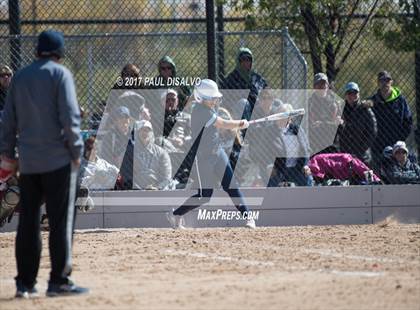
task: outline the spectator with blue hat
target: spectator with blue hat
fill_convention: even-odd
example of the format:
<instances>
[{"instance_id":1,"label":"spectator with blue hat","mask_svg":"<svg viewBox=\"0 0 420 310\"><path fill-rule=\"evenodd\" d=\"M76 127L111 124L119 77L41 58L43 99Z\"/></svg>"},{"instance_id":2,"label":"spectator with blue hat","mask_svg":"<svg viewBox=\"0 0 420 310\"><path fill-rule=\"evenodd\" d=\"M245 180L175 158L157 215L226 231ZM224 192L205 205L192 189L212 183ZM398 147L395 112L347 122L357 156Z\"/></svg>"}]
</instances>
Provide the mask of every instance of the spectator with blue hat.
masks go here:
<instances>
[{"instance_id":1,"label":"spectator with blue hat","mask_svg":"<svg viewBox=\"0 0 420 310\"><path fill-rule=\"evenodd\" d=\"M127 106L119 105L110 111L109 117L106 124L106 134L101 136L100 141L99 156L111 164L119 168L121 177L116 184L115 189L122 190L132 189L133 171L133 159L135 138L133 129L134 124L131 111Z\"/></svg>"},{"instance_id":2,"label":"spectator with blue hat","mask_svg":"<svg viewBox=\"0 0 420 310\"><path fill-rule=\"evenodd\" d=\"M342 116L343 124L339 126L338 137L340 152L344 153L348 153L362 160L365 164L369 165L371 161L371 148L377 133L376 119L372 109L372 100L360 100L360 89L357 83L353 82L349 82L344 86L345 96L345 105Z\"/></svg>"}]
</instances>

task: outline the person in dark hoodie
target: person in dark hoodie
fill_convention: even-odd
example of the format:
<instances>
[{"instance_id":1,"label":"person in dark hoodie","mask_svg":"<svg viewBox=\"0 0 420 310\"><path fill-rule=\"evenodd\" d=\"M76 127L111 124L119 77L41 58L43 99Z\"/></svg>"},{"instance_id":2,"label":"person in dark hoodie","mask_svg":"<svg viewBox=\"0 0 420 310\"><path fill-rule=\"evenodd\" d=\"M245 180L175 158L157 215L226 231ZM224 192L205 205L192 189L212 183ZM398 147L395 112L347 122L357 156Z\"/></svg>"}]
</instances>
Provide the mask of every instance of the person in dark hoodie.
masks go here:
<instances>
[{"instance_id":1,"label":"person in dark hoodie","mask_svg":"<svg viewBox=\"0 0 420 310\"><path fill-rule=\"evenodd\" d=\"M372 149L373 154L374 167L377 171L382 159L382 152L386 146L393 145L398 141L405 141L411 132L413 123L412 114L406 99L398 88L393 86L393 80L389 72L383 71L378 74L378 91L370 99L374 102L373 111L377 120L378 134Z\"/></svg>"},{"instance_id":2,"label":"person in dark hoodie","mask_svg":"<svg viewBox=\"0 0 420 310\"><path fill-rule=\"evenodd\" d=\"M192 93L192 91L190 87L183 85L175 87L174 85L168 85L168 78L173 78L177 77L177 68L173 59L169 56L163 56L158 63L158 73L159 73L158 77L162 78L163 82L163 85L159 85L158 88L174 88L178 95L178 102L179 100L178 107L181 112L188 104L188 101Z\"/></svg>"},{"instance_id":3,"label":"person in dark hoodie","mask_svg":"<svg viewBox=\"0 0 420 310\"><path fill-rule=\"evenodd\" d=\"M354 82L348 82L345 87L345 105L342 116L343 123L339 128L338 137L340 152L345 153L349 153L360 159L369 166L371 162L371 149L374 140L377 134L376 118L372 110L373 102L370 100L361 100L359 94L359 86Z\"/></svg>"},{"instance_id":4,"label":"person in dark hoodie","mask_svg":"<svg viewBox=\"0 0 420 310\"><path fill-rule=\"evenodd\" d=\"M254 106L257 101L258 96L262 90L268 87L268 84L264 78L259 74L253 70L254 60L253 55L250 49L243 47L242 46L239 50L236 61L237 61L235 69L223 80L221 87L223 89L249 89L248 101L250 105L250 109L244 109L249 112L242 116L248 120L249 120L251 116Z\"/></svg>"}]
</instances>

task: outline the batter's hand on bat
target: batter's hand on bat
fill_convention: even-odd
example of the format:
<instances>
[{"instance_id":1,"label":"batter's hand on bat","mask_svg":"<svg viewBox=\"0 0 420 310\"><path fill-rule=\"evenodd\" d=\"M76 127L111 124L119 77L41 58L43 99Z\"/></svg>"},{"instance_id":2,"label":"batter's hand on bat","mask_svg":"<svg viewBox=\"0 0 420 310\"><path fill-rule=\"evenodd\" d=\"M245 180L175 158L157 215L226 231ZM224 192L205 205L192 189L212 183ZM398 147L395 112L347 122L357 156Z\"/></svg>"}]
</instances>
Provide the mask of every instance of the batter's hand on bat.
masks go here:
<instances>
[{"instance_id":1,"label":"batter's hand on bat","mask_svg":"<svg viewBox=\"0 0 420 310\"><path fill-rule=\"evenodd\" d=\"M246 119L242 119L239 124L239 129L247 129L249 127L249 123Z\"/></svg>"}]
</instances>

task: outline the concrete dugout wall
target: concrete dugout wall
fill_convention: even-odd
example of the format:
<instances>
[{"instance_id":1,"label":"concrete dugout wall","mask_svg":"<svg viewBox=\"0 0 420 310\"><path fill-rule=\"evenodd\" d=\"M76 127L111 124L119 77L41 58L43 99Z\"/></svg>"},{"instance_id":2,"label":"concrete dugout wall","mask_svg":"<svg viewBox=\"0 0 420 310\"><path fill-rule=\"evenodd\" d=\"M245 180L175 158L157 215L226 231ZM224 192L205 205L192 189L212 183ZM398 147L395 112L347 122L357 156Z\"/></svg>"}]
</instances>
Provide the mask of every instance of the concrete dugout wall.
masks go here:
<instances>
[{"instance_id":1,"label":"concrete dugout wall","mask_svg":"<svg viewBox=\"0 0 420 310\"><path fill-rule=\"evenodd\" d=\"M391 215L401 222L406 223L420 223L420 185L394 185L378 186L321 187L299 187L289 188L243 189L246 201L252 210L259 211L258 226L317 225L359 224L371 224L382 220ZM94 193L95 208L89 212L83 213L79 212L77 216L76 227L80 229L90 228L169 227L165 213L182 204L187 197L195 193L195 191L110 191ZM197 220L198 209L186 215L187 227L224 227L243 226L244 222L239 220ZM220 209L228 211L236 210L227 195L221 190L216 190L210 202L202 207L208 211ZM18 217L16 214L11 222L1 228L0 232L16 230Z\"/></svg>"}]
</instances>

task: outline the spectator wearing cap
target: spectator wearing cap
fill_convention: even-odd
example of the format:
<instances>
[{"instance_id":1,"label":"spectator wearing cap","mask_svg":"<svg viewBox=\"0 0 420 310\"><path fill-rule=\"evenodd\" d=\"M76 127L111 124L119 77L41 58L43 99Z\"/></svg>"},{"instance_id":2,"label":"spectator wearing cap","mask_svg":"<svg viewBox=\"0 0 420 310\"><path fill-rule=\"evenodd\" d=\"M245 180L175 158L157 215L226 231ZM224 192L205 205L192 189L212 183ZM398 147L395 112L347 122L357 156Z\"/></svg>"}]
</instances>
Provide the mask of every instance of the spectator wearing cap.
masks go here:
<instances>
[{"instance_id":1,"label":"spectator wearing cap","mask_svg":"<svg viewBox=\"0 0 420 310\"><path fill-rule=\"evenodd\" d=\"M308 101L309 140L312 151L316 153L329 153L337 151L337 142L335 137L338 126L343 122L339 114L339 104L336 102L334 94L330 91L328 78L326 74L322 72L315 74L313 84L314 91Z\"/></svg>"},{"instance_id":2,"label":"spectator wearing cap","mask_svg":"<svg viewBox=\"0 0 420 310\"><path fill-rule=\"evenodd\" d=\"M10 85L13 74L13 72L9 66L5 65L4 65L0 67L0 114L2 110L3 111L4 106L8 89ZM1 118L1 113L0 115L0 120Z\"/></svg>"},{"instance_id":3,"label":"spectator wearing cap","mask_svg":"<svg viewBox=\"0 0 420 310\"><path fill-rule=\"evenodd\" d=\"M420 169L419 165L415 163L410 161L408 157L409 152L404 141L397 141L394 145L392 149L392 157L391 162L386 168L385 172L387 181L392 184L399 184L420 183Z\"/></svg>"},{"instance_id":4,"label":"spectator wearing cap","mask_svg":"<svg viewBox=\"0 0 420 310\"><path fill-rule=\"evenodd\" d=\"M249 89L248 101L251 106L251 113L247 112L247 115L242 115L249 120L251 116L252 111L257 101L258 96L262 90L268 87L268 83L266 81L263 76L256 72L253 68L255 61L252 53L249 48L241 47L238 52L236 60L236 66L234 70L223 80L221 87L223 89Z\"/></svg>"},{"instance_id":5,"label":"spectator wearing cap","mask_svg":"<svg viewBox=\"0 0 420 310\"><path fill-rule=\"evenodd\" d=\"M339 141L340 152L344 153L348 153L360 159L369 166L371 162L371 149L375 138L377 134L376 118L372 110L373 102L370 100L360 100L360 90L358 84L354 82L350 82L345 85L345 104L342 117L344 123L340 126L338 139Z\"/></svg>"},{"instance_id":6,"label":"spectator wearing cap","mask_svg":"<svg viewBox=\"0 0 420 310\"><path fill-rule=\"evenodd\" d=\"M150 88L163 88L174 87L170 82L170 78L177 78L177 67L174 61L170 56L166 55L160 59L157 66L158 68L158 78L162 80L162 83L158 85ZM191 101L190 98L192 94L192 89L188 86L185 85L175 86L174 88L178 95L178 103L179 107L178 107L181 112L184 108L188 106Z\"/></svg>"},{"instance_id":7,"label":"spectator wearing cap","mask_svg":"<svg viewBox=\"0 0 420 310\"><path fill-rule=\"evenodd\" d=\"M378 133L373 146L373 152L374 168L378 169L382 156L383 149L389 145L393 145L398 141L405 141L411 132L413 123L412 115L406 99L401 93L400 89L393 86L393 80L389 72L385 71L381 71L378 75L377 79L378 83L378 91L370 98L373 102L373 111L377 121Z\"/></svg>"},{"instance_id":8,"label":"spectator wearing cap","mask_svg":"<svg viewBox=\"0 0 420 310\"><path fill-rule=\"evenodd\" d=\"M183 150L185 146L186 141L191 134L190 118L190 114L179 109L179 101L178 94L175 89L167 89L162 93L161 98L161 104L164 109L164 116L163 137L156 137L163 143L164 147L168 150L173 147L178 150Z\"/></svg>"},{"instance_id":9,"label":"spectator wearing cap","mask_svg":"<svg viewBox=\"0 0 420 310\"><path fill-rule=\"evenodd\" d=\"M385 184L389 184L390 183L387 177L386 173L390 165L392 164L393 160L392 151L393 153L393 146L388 146L383 149L382 159L380 165L380 176L382 180L383 180Z\"/></svg>"},{"instance_id":10,"label":"spectator wearing cap","mask_svg":"<svg viewBox=\"0 0 420 310\"><path fill-rule=\"evenodd\" d=\"M133 126L130 110L125 106L118 106L110 114L106 127L107 131L106 135L102 135L100 140L99 156L111 164L117 167L120 167L120 173L121 177L119 181L116 185L115 189L122 190L132 189L133 171L134 136L132 128Z\"/></svg>"},{"instance_id":11,"label":"spectator wearing cap","mask_svg":"<svg viewBox=\"0 0 420 310\"><path fill-rule=\"evenodd\" d=\"M146 102L144 97L138 91L132 90L125 90L118 98L118 105L128 108L130 116L134 119L139 121L142 120L151 120L151 115L150 110L146 106Z\"/></svg>"},{"instance_id":12,"label":"spectator wearing cap","mask_svg":"<svg viewBox=\"0 0 420 310\"><path fill-rule=\"evenodd\" d=\"M115 109L113 117L114 117L115 124L115 128L119 134L127 135L129 133L130 125L130 116L131 118L130 110L125 106L120 106Z\"/></svg>"},{"instance_id":13,"label":"spectator wearing cap","mask_svg":"<svg viewBox=\"0 0 420 310\"><path fill-rule=\"evenodd\" d=\"M160 98L160 107L163 112L159 112L158 114L152 114L152 118L151 122L154 129L155 143L164 149L170 154L172 163L174 167L178 168L173 177L178 180L181 184L186 184L191 170L192 163L192 159L190 155L185 161L185 156L191 148L191 115L184 110L186 109L180 109L178 92L172 88L162 90ZM162 119L163 121L163 128L162 125Z\"/></svg>"},{"instance_id":14,"label":"spectator wearing cap","mask_svg":"<svg viewBox=\"0 0 420 310\"><path fill-rule=\"evenodd\" d=\"M164 108L164 119L163 136L168 137L174 126L176 122L176 117L179 112L179 101L177 92L173 89L168 89L162 93L161 100L162 105Z\"/></svg>"},{"instance_id":15,"label":"spectator wearing cap","mask_svg":"<svg viewBox=\"0 0 420 310\"><path fill-rule=\"evenodd\" d=\"M16 73L9 88L3 113L3 120L0 141L0 154L10 159L16 159L16 146L19 154L20 215L16 238L16 259L17 265L16 298L28 298L37 294L35 286L41 255L41 240L39 220L41 203L45 199L50 228L49 245L51 261L51 270L46 294L51 297L87 293L88 289L75 286L70 277L72 269L71 258L73 238L76 180L83 148L83 143L80 131L80 113L73 76L69 70L61 64L64 54L64 37L62 33L54 30L46 30L39 34L36 51L37 59Z\"/></svg>"},{"instance_id":16,"label":"spectator wearing cap","mask_svg":"<svg viewBox=\"0 0 420 310\"><path fill-rule=\"evenodd\" d=\"M171 161L168 153L161 147L155 144L152 124L148 121L140 121L137 125L137 130L138 142L136 147L134 163L135 170L134 177L134 187L140 189L166 189L170 185L172 178L172 170Z\"/></svg>"}]
</instances>

